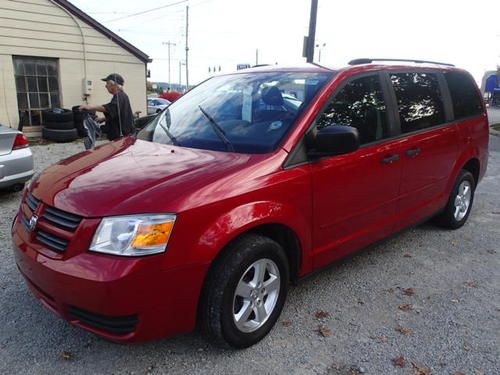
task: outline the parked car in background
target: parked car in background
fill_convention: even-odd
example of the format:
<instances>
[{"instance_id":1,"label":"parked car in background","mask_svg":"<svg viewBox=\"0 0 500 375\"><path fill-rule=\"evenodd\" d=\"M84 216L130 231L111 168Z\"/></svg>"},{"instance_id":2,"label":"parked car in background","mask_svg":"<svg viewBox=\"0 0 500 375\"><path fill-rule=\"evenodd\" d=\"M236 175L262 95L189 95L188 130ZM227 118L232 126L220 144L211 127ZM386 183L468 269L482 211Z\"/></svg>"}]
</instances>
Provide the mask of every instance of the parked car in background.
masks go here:
<instances>
[{"instance_id":1,"label":"parked car in background","mask_svg":"<svg viewBox=\"0 0 500 375\"><path fill-rule=\"evenodd\" d=\"M11 189L17 191L22 189L25 182L31 178L34 173L34 165L32 153L29 147L29 141L20 131L4 126L0 124L0 189Z\"/></svg>"},{"instance_id":2,"label":"parked car in background","mask_svg":"<svg viewBox=\"0 0 500 375\"><path fill-rule=\"evenodd\" d=\"M475 188L485 174L488 157L489 126L486 111L475 82L467 72L449 65L418 61L389 65L364 59L338 70L312 65L290 68L272 66L246 70L207 79L164 110L134 137L126 137L62 161L46 170L25 191L11 232L16 262L34 295L52 311L77 326L120 343L147 340L188 332L199 326L208 339L222 345L241 348L255 344L268 334L278 319L285 302L289 283L405 228L431 218L444 228L456 229L465 224L472 208Z\"/></svg>"},{"instance_id":3,"label":"parked car in background","mask_svg":"<svg viewBox=\"0 0 500 375\"><path fill-rule=\"evenodd\" d=\"M171 104L171 102L165 99L161 98L148 98L147 101L147 111L148 115L149 115L161 112L166 107Z\"/></svg>"}]
</instances>

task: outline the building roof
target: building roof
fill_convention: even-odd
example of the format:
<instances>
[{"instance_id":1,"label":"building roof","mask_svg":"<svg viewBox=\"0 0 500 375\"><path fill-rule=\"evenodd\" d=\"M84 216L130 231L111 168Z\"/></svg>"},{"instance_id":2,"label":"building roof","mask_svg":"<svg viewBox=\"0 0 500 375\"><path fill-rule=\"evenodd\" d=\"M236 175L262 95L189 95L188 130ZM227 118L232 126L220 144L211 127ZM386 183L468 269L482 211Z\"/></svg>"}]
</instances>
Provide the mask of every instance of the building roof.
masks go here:
<instances>
[{"instance_id":1,"label":"building roof","mask_svg":"<svg viewBox=\"0 0 500 375\"><path fill-rule=\"evenodd\" d=\"M58 4L77 17L81 20L94 28L106 36L111 40L139 59L145 63L152 61L147 54L143 52L107 28L84 12L72 4L68 1L64 0L51 0Z\"/></svg>"}]
</instances>

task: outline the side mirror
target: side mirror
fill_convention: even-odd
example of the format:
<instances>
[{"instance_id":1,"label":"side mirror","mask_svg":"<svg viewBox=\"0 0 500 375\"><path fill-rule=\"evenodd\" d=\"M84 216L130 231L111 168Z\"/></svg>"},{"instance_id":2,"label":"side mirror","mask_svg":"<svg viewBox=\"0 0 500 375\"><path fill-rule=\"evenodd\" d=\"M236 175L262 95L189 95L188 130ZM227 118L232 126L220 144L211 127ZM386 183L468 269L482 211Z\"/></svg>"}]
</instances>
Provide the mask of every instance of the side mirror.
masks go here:
<instances>
[{"instance_id":1,"label":"side mirror","mask_svg":"<svg viewBox=\"0 0 500 375\"><path fill-rule=\"evenodd\" d=\"M353 127L335 124L330 126L325 127L317 131L310 148L311 150L308 154L312 157L319 157L339 155L354 152L359 148L359 134L357 129Z\"/></svg>"}]
</instances>

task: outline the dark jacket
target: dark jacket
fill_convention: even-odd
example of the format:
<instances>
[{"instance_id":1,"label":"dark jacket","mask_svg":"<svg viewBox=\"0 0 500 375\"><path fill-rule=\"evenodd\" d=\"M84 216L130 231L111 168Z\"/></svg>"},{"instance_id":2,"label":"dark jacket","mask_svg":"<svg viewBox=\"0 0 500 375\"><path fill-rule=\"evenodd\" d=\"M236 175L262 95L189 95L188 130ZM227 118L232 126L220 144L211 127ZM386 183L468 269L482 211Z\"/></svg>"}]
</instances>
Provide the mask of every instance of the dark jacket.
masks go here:
<instances>
[{"instance_id":1,"label":"dark jacket","mask_svg":"<svg viewBox=\"0 0 500 375\"><path fill-rule=\"evenodd\" d=\"M133 115L128 96L122 91L120 91L114 95L110 103L102 105L106 111L104 114L106 119L107 137L110 140L114 140L122 136L128 135L133 133L135 129Z\"/></svg>"}]
</instances>

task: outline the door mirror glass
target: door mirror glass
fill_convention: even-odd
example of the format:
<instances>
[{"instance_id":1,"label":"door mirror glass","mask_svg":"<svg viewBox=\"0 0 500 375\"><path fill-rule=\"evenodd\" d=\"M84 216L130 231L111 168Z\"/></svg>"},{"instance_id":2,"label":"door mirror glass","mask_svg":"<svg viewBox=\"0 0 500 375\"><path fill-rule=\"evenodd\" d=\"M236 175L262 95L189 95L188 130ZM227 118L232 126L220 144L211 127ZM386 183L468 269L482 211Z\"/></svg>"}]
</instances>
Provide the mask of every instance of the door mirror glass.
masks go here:
<instances>
[{"instance_id":1,"label":"door mirror glass","mask_svg":"<svg viewBox=\"0 0 500 375\"><path fill-rule=\"evenodd\" d=\"M350 153L357 150L359 147L359 134L357 129L353 127L340 124L332 124L332 125L324 127L317 131L310 149L309 156L314 157L318 157L338 155Z\"/></svg>"}]
</instances>

